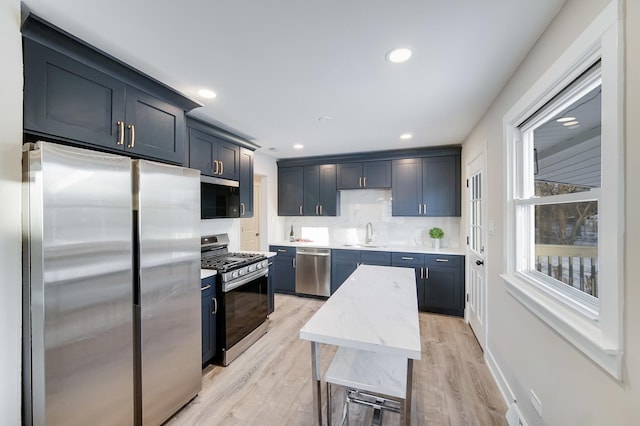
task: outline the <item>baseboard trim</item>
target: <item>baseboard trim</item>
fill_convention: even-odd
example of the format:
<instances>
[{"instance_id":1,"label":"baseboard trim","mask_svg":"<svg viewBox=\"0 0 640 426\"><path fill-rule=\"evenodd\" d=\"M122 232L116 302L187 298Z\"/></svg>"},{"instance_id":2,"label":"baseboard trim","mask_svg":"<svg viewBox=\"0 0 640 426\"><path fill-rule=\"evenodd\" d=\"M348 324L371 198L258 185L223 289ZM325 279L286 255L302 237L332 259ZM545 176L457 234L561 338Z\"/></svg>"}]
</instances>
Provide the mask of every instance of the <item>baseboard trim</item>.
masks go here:
<instances>
[{"instance_id":1,"label":"baseboard trim","mask_svg":"<svg viewBox=\"0 0 640 426\"><path fill-rule=\"evenodd\" d=\"M494 379L495 380L507 406L509 406L515 402L517 402L514 394L507 382L505 377L495 359L491 351L487 348L485 352L485 360Z\"/></svg>"}]
</instances>

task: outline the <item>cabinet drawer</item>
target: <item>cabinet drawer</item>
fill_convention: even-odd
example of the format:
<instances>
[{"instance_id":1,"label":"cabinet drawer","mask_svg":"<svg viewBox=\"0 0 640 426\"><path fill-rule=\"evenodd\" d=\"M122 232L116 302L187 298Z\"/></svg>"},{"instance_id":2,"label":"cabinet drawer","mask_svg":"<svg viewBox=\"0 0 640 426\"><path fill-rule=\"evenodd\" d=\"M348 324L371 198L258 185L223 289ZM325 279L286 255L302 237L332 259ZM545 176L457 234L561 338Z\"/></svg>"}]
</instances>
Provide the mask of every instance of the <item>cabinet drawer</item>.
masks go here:
<instances>
[{"instance_id":1,"label":"cabinet drawer","mask_svg":"<svg viewBox=\"0 0 640 426\"><path fill-rule=\"evenodd\" d=\"M337 249L332 251L332 259L340 261L347 261L360 262L360 250L343 250Z\"/></svg>"},{"instance_id":2,"label":"cabinet drawer","mask_svg":"<svg viewBox=\"0 0 640 426\"><path fill-rule=\"evenodd\" d=\"M276 252L278 256L289 257L295 257L296 253L296 249L295 247L283 246L270 246L269 250L272 252Z\"/></svg>"},{"instance_id":3,"label":"cabinet drawer","mask_svg":"<svg viewBox=\"0 0 640 426\"><path fill-rule=\"evenodd\" d=\"M464 256L454 255L430 255L425 255L426 266L429 267L460 267L463 263Z\"/></svg>"},{"instance_id":4,"label":"cabinet drawer","mask_svg":"<svg viewBox=\"0 0 640 426\"><path fill-rule=\"evenodd\" d=\"M360 259L361 263L369 265L390 266L391 264L391 252L364 251L360 251Z\"/></svg>"},{"instance_id":5,"label":"cabinet drawer","mask_svg":"<svg viewBox=\"0 0 640 426\"><path fill-rule=\"evenodd\" d=\"M415 265L423 265L425 255L421 253L411 253L393 252L392 255L392 266L398 266L415 267Z\"/></svg>"}]
</instances>

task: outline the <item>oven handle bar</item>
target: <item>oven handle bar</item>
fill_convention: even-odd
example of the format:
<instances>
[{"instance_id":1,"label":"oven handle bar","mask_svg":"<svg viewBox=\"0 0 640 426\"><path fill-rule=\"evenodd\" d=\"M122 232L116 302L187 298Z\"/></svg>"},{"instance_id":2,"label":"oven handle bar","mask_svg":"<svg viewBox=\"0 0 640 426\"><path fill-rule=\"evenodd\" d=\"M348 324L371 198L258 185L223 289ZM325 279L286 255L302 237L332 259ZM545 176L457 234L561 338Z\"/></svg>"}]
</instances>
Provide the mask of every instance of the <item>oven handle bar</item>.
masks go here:
<instances>
[{"instance_id":1,"label":"oven handle bar","mask_svg":"<svg viewBox=\"0 0 640 426\"><path fill-rule=\"evenodd\" d=\"M228 292L248 283L258 278L268 275L268 268L264 268L256 271L250 274L238 279L228 283L223 283L223 292Z\"/></svg>"}]
</instances>

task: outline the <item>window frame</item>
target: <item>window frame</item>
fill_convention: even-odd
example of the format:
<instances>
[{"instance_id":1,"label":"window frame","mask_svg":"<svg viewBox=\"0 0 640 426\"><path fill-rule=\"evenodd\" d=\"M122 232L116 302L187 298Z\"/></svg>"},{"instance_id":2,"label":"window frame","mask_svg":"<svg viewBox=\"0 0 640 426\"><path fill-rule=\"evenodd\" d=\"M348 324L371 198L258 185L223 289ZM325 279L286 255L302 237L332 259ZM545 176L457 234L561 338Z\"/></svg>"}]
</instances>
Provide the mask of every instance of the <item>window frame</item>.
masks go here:
<instances>
[{"instance_id":1,"label":"window frame","mask_svg":"<svg viewBox=\"0 0 640 426\"><path fill-rule=\"evenodd\" d=\"M623 347L623 323L624 195L624 141L623 137L624 59L622 14L617 2L613 0L547 71L513 106L503 118L506 173L505 180L505 258L503 278L508 292L519 302L615 378L621 380ZM598 254L599 296L595 307L572 298L574 289L559 290L557 286L550 284L543 274L522 273L528 266L529 259L523 259L521 254L530 252L532 234L530 229L525 232L519 224L533 219L518 215L533 215L534 204L540 202L539 198L532 201L531 194L523 194L518 191L524 187L523 178L533 164L525 151L516 149L519 144L525 143L520 126L598 60L601 60L600 73L602 84L601 189L589 192L546 197L543 202L549 203L595 199L598 203Z\"/></svg>"}]
</instances>

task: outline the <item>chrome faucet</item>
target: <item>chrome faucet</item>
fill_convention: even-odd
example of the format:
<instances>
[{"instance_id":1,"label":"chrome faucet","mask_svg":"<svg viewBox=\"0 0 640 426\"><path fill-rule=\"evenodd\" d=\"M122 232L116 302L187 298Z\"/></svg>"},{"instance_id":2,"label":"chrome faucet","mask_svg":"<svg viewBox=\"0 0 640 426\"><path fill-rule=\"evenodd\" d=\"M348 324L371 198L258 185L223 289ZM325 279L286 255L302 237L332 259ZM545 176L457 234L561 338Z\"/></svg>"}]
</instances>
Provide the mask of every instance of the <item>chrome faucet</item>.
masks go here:
<instances>
[{"instance_id":1,"label":"chrome faucet","mask_svg":"<svg viewBox=\"0 0 640 426\"><path fill-rule=\"evenodd\" d=\"M366 234L365 243L371 243L373 240L373 226L371 222L368 222L366 225Z\"/></svg>"}]
</instances>

